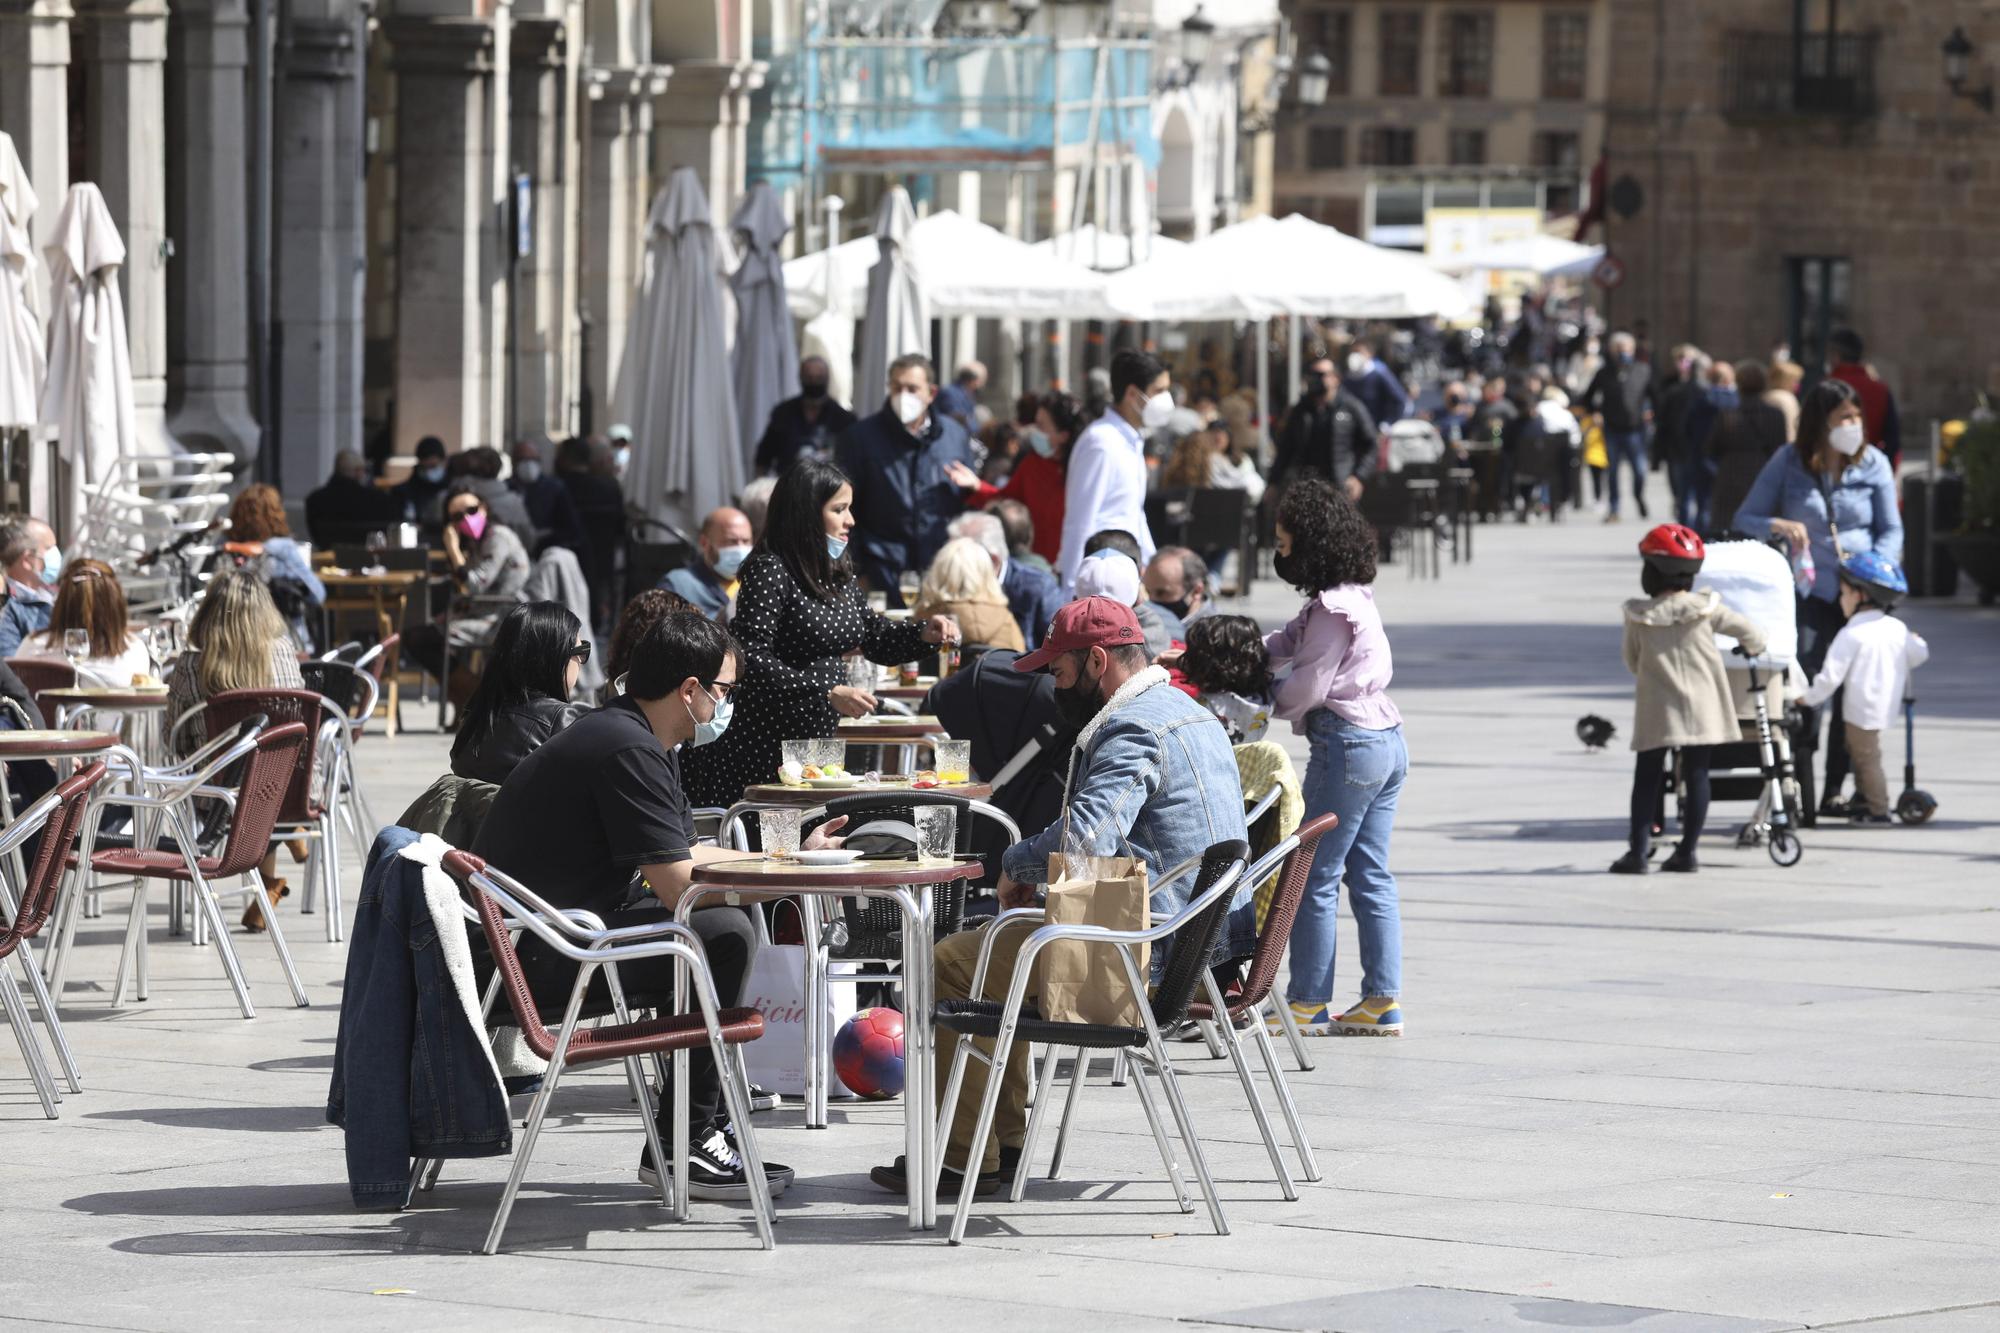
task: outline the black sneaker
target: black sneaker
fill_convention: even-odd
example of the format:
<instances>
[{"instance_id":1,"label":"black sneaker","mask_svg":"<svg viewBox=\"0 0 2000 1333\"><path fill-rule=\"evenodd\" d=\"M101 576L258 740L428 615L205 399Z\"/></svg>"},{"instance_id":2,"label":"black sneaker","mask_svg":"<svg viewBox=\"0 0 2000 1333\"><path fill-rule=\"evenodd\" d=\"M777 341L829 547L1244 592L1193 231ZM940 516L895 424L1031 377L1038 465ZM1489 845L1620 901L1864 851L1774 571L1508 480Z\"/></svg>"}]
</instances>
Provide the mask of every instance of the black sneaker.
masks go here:
<instances>
[{"instance_id":1,"label":"black sneaker","mask_svg":"<svg viewBox=\"0 0 2000 1333\"><path fill-rule=\"evenodd\" d=\"M753 1083L749 1087L749 1110L753 1113L774 1110L780 1103L780 1096L775 1092Z\"/></svg>"},{"instance_id":2,"label":"black sneaker","mask_svg":"<svg viewBox=\"0 0 2000 1333\"><path fill-rule=\"evenodd\" d=\"M1683 846L1677 848L1659 867L1660 871L1674 873L1696 873L1698 869L1698 861L1693 849Z\"/></svg>"},{"instance_id":3,"label":"black sneaker","mask_svg":"<svg viewBox=\"0 0 2000 1333\"><path fill-rule=\"evenodd\" d=\"M1629 851L1611 864L1608 871L1615 874L1642 875L1649 873L1648 858L1635 851Z\"/></svg>"},{"instance_id":4,"label":"black sneaker","mask_svg":"<svg viewBox=\"0 0 2000 1333\"><path fill-rule=\"evenodd\" d=\"M1886 813L1876 814L1867 811L1866 807L1857 805L1849 815L1850 825L1862 827L1885 826L1891 825L1895 822L1892 816Z\"/></svg>"},{"instance_id":5,"label":"black sneaker","mask_svg":"<svg viewBox=\"0 0 2000 1333\"><path fill-rule=\"evenodd\" d=\"M1206 1039L1203 1034L1199 1023L1193 1019L1185 1019L1172 1030L1162 1034L1163 1040L1187 1043L1204 1043ZM1238 1016L1233 1025L1239 1033L1250 1029L1250 1020L1247 1013Z\"/></svg>"},{"instance_id":6,"label":"black sneaker","mask_svg":"<svg viewBox=\"0 0 2000 1333\"><path fill-rule=\"evenodd\" d=\"M689 1197L703 1200L748 1200L750 1183L732 1136L722 1126L712 1126L691 1136L689 1159ZM791 1167L767 1161L764 1165L768 1190L773 1197L780 1196L796 1176ZM653 1163L649 1144L643 1151L637 1177L641 1183L653 1188L659 1188L660 1174Z\"/></svg>"},{"instance_id":7,"label":"black sneaker","mask_svg":"<svg viewBox=\"0 0 2000 1333\"><path fill-rule=\"evenodd\" d=\"M1858 812L1865 812L1865 806L1857 802L1849 802L1836 795L1823 798L1817 812L1819 818L1834 819L1850 818Z\"/></svg>"},{"instance_id":8,"label":"black sneaker","mask_svg":"<svg viewBox=\"0 0 2000 1333\"><path fill-rule=\"evenodd\" d=\"M906 1157L899 1155L892 1164L871 1169L870 1180L884 1190L897 1194L907 1194L907 1182ZM946 1166L940 1173L939 1196L945 1198L956 1197L962 1186L963 1174ZM992 1172L982 1172L976 1179L974 1194L979 1197L989 1196L999 1191L1003 1181L1003 1173L997 1170Z\"/></svg>"}]
</instances>

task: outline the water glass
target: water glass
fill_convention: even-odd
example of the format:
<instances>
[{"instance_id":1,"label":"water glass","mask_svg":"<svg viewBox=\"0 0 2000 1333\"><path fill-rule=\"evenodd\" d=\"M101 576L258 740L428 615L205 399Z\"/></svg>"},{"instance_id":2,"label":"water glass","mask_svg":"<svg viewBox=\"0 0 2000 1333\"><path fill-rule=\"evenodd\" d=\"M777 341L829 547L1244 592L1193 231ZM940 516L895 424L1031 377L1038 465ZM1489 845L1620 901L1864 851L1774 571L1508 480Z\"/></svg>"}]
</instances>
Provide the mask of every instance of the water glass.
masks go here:
<instances>
[{"instance_id":1,"label":"water glass","mask_svg":"<svg viewBox=\"0 0 2000 1333\"><path fill-rule=\"evenodd\" d=\"M811 762L823 770L829 766L844 766L846 757L846 743L838 738L822 738L808 742L812 756Z\"/></svg>"},{"instance_id":2,"label":"water glass","mask_svg":"<svg viewBox=\"0 0 2000 1333\"><path fill-rule=\"evenodd\" d=\"M949 806L922 805L914 808L913 812L919 855L929 860L948 859L954 855L956 846L956 808Z\"/></svg>"},{"instance_id":3,"label":"water glass","mask_svg":"<svg viewBox=\"0 0 2000 1333\"><path fill-rule=\"evenodd\" d=\"M63 634L63 651L73 666L79 666L89 657L90 649L89 631L85 629L66 629Z\"/></svg>"},{"instance_id":4,"label":"water glass","mask_svg":"<svg viewBox=\"0 0 2000 1333\"><path fill-rule=\"evenodd\" d=\"M972 753L970 740L940 740L935 743L934 750L935 771L941 783L965 783L971 780L970 758Z\"/></svg>"},{"instance_id":5,"label":"water glass","mask_svg":"<svg viewBox=\"0 0 2000 1333\"><path fill-rule=\"evenodd\" d=\"M796 808L767 808L757 811L762 849L767 856L788 857L797 853L800 848L802 811Z\"/></svg>"},{"instance_id":6,"label":"water glass","mask_svg":"<svg viewBox=\"0 0 2000 1333\"><path fill-rule=\"evenodd\" d=\"M847 658L847 683L853 688L873 695L877 687L878 670L875 663L864 657Z\"/></svg>"},{"instance_id":7,"label":"water glass","mask_svg":"<svg viewBox=\"0 0 2000 1333\"><path fill-rule=\"evenodd\" d=\"M813 754L814 740L786 740L781 742L781 764L787 768L795 764L800 768L814 763Z\"/></svg>"},{"instance_id":8,"label":"water glass","mask_svg":"<svg viewBox=\"0 0 2000 1333\"><path fill-rule=\"evenodd\" d=\"M885 612L888 608L887 593L878 591L867 593L867 604L871 612L878 614Z\"/></svg>"}]
</instances>

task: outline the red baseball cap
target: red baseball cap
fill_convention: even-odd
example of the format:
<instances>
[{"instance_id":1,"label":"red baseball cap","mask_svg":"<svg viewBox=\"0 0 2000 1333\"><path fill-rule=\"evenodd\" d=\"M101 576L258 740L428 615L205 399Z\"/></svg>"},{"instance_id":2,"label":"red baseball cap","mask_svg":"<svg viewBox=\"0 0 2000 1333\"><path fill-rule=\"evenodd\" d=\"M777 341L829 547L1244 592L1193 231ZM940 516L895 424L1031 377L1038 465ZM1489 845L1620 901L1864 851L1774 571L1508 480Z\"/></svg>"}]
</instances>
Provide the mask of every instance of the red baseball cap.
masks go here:
<instances>
[{"instance_id":1,"label":"red baseball cap","mask_svg":"<svg viewBox=\"0 0 2000 1333\"><path fill-rule=\"evenodd\" d=\"M1013 669L1024 672L1040 670L1062 654L1099 646L1108 648L1125 645L1143 645L1144 639L1133 608L1106 597L1092 596L1069 603L1055 614L1041 649L1016 660Z\"/></svg>"}]
</instances>

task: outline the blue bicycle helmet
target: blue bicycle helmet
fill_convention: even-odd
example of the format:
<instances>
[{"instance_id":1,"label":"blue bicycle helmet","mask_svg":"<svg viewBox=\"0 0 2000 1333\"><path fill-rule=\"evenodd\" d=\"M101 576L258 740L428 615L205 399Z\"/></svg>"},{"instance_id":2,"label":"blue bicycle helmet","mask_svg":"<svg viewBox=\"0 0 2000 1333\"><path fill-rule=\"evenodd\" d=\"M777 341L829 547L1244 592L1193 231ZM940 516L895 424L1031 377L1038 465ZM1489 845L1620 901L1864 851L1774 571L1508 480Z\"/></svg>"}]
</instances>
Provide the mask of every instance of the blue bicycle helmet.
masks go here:
<instances>
[{"instance_id":1,"label":"blue bicycle helmet","mask_svg":"<svg viewBox=\"0 0 2000 1333\"><path fill-rule=\"evenodd\" d=\"M1900 598L1908 593L1908 581L1896 562L1877 552L1870 550L1846 555L1841 559L1840 574L1842 579L1856 586L1875 604L1885 609L1892 608Z\"/></svg>"}]
</instances>

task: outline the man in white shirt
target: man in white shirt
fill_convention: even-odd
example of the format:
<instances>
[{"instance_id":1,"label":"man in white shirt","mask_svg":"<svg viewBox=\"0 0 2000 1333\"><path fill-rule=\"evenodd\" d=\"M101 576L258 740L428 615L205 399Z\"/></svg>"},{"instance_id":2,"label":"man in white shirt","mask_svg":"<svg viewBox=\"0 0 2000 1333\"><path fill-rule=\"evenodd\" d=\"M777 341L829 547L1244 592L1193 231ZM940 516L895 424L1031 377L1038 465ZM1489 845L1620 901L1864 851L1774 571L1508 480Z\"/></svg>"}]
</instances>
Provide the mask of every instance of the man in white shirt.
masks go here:
<instances>
[{"instance_id":1,"label":"man in white shirt","mask_svg":"<svg viewBox=\"0 0 2000 1333\"><path fill-rule=\"evenodd\" d=\"M1151 560L1155 547L1144 512L1148 478L1142 433L1161 429L1174 411L1169 375L1162 362L1150 354L1128 349L1115 354L1111 364L1111 402L1105 414L1077 439L1068 458L1063 531L1058 573L1065 591L1071 589L1089 537L1105 528L1132 533L1140 544L1143 560Z\"/></svg>"}]
</instances>

